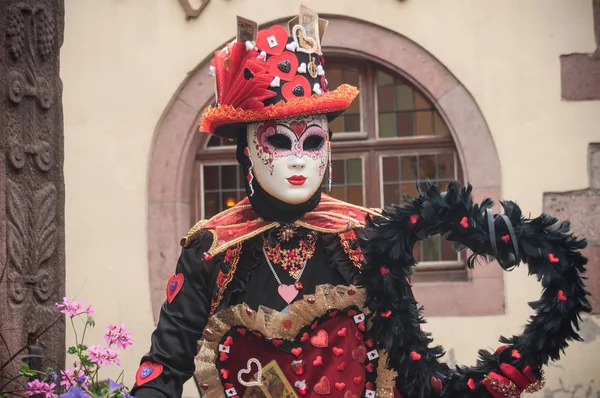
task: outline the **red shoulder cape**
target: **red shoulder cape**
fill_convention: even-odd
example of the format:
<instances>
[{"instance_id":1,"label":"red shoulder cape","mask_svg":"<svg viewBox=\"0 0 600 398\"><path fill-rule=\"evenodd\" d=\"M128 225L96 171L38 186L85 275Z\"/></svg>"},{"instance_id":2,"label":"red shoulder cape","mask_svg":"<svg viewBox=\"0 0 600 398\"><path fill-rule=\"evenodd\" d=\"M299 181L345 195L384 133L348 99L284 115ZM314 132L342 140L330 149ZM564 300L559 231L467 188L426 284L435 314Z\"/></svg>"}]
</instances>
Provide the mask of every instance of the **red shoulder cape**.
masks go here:
<instances>
[{"instance_id":1,"label":"red shoulder cape","mask_svg":"<svg viewBox=\"0 0 600 398\"><path fill-rule=\"evenodd\" d=\"M280 225L278 222L266 221L259 217L250 204L249 199L245 198L233 207L218 214L209 220L202 220L195 224L182 241L182 245L186 245L203 231L211 232L214 237L212 246L207 253L211 256L221 253L230 247L260 234L265 231ZM341 233L364 226L366 215L380 215L377 211L350 204L333 198L323 193L320 202L315 209L307 213L294 223L295 225L319 232L330 233Z\"/></svg>"}]
</instances>

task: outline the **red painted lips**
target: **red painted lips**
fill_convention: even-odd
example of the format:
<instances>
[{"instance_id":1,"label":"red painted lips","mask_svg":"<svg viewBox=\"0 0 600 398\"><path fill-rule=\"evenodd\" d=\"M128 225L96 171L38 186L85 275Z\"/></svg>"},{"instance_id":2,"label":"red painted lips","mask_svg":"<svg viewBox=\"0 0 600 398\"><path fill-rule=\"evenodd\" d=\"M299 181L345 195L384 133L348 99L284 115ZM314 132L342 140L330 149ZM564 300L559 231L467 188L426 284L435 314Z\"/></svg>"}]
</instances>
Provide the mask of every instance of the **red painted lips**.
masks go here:
<instances>
[{"instance_id":1,"label":"red painted lips","mask_svg":"<svg viewBox=\"0 0 600 398\"><path fill-rule=\"evenodd\" d=\"M298 175L293 175L295 176L290 177L287 179L290 184L295 185L303 185L306 181L306 177Z\"/></svg>"}]
</instances>

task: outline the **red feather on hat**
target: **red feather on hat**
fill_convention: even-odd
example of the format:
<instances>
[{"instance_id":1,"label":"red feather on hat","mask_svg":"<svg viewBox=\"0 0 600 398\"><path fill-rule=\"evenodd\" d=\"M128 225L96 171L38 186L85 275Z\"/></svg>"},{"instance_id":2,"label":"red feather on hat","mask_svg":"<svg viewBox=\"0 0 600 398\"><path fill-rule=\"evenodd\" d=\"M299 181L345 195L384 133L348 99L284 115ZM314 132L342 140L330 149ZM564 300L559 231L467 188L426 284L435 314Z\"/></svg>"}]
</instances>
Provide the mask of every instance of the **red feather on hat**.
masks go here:
<instances>
[{"instance_id":1,"label":"red feather on hat","mask_svg":"<svg viewBox=\"0 0 600 398\"><path fill-rule=\"evenodd\" d=\"M219 105L228 105L246 110L253 109L259 109L264 107L263 101L276 95L274 91L268 90L273 77L267 73L267 65L263 58L258 58L258 52L254 50L247 51L245 43L234 42L229 44L222 50L215 52L215 57L211 63L215 69L217 97Z\"/></svg>"}]
</instances>

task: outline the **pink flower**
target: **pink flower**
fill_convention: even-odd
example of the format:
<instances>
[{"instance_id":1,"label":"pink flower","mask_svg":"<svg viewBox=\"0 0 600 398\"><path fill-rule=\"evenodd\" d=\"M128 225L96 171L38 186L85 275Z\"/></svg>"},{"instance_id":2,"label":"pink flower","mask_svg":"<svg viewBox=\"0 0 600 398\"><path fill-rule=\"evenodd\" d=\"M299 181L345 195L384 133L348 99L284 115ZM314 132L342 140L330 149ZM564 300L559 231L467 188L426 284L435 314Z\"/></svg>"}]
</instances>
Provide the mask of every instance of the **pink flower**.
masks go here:
<instances>
[{"instance_id":1,"label":"pink flower","mask_svg":"<svg viewBox=\"0 0 600 398\"><path fill-rule=\"evenodd\" d=\"M46 398L55 398L58 396L54 392L54 388L57 386L53 383L49 384L36 379L31 382L28 382L28 388L26 394L30 396L39 394L44 396Z\"/></svg>"},{"instance_id":2,"label":"pink flower","mask_svg":"<svg viewBox=\"0 0 600 398\"><path fill-rule=\"evenodd\" d=\"M109 365L115 364L120 366L120 361L118 357L119 351L108 348L105 348L100 345L91 345L88 349L88 357L91 362L95 363L99 366Z\"/></svg>"},{"instance_id":3,"label":"pink flower","mask_svg":"<svg viewBox=\"0 0 600 398\"><path fill-rule=\"evenodd\" d=\"M66 369L61 372L61 380L60 384L68 388L72 386L78 385L78 379L84 381L80 384L83 388L87 388L87 378L81 368L76 375L74 369Z\"/></svg>"},{"instance_id":4,"label":"pink flower","mask_svg":"<svg viewBox=\"0 0 600 398\"><path fill-rule=\"evenodd\" d=\"M105 329L106 333L104 338L106 342L109 346L113 344L117 345L120 349L126 349L127 347L132 345L131 336L132 335L125 330L125 326L122 322L120 325L113 325L109 324Z\"/></svg>"},{"instance_id":5,"label":"pink flower","mask_svg":"<svg viewBox=\"0 0 600 398\"><path fill-rule=\"evenodd\" d=\"M67 297L63 297L63 303L56 303L56 306L60 309L62 313L67 314L70 318L84 313L90 316L95 313L90 304L86 309L83 309L84 304L83 302L71 301Z\"/></svg>"}]
</instances>

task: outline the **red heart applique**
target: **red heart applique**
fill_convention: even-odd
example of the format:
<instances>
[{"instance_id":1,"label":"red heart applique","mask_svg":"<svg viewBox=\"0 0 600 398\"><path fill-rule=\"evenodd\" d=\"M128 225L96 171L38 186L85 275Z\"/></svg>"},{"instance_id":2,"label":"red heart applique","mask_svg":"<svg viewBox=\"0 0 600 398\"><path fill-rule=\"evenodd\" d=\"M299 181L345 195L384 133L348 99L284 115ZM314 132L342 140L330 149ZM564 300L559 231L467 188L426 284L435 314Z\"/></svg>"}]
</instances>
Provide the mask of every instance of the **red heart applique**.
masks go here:
<instances>
[{"instance_id":1,"label":"red heart applique","mask_svg":"<svg viewBox=\"0 0 600 398\"><path fill-rule=\"evenodd\" d=\"M183 274L177 274L171 276L168 281L166 289L166 294L168 303L170 304L181 289L183 285L184 279Z\"/></svg>"},{"instance_id":2,"label":"red heart applique","mask_svg":"<svg viewBox=\"0 0 600 398\"><path fill-rule=\"evenodd\" d=\"M471 378L470 378L467 383L468 387L472 390L476 389L475 388L475 383L473 379Z\"/></svg>"},{"instance_id":3,"label":"red heart applique","mask_svg":"<svg viewBox=\"0 0 600 398\"><path fill-rule=\"evenodd\" d=\"M463 228L467 228L469 227L469 223L468 216L467 218L466 216L461 219L460 224Z\"/></svg>"},{"instance_id":4,"label":"red heart applique","mask_svg":"<svg viewBox=\"0 0 600 398\"><path fill-rule=\"evenodd\" d=\"M344 398L358 398L358 395L355 394L351 391L346 391L345 396L344 394Z\"/></svg>"},{"instance_id":5,"label":"red heart applique","mask_svg":"<svg viewBox=\"0 0 600 398\"><path fill-rule=\"evenodd\" d=\"M347 334L347 329L348 328L345 327L341 328L341 329L337 331L337 335L341 337L345 337Z\"/></svg>"},{"instance_id":6,"label":"red heart applique","mask_svg":"<svg viewBox=\"0 0 600 398\"><path fill-rule=\"evenodd\" d=\"M274 76L278 76L281 80L286 81L290 81L297 73L298 63L298 59L295 54L288 51L286 51L281 54L282 55L272 56L267 60L268 73Z\"/></svg>"},{"instance_id":7,"label":"red heart applique","mask_svg":"<svg viewBox=\"0 0 600 398\"><path fill-rule=\"evenodd\" d=\"M339 391L341 391L345 389L346 388L346 384L343 382L336 382L335 384L335 388Z\"/></svg>"},{"instance_id":8,"label":"red heart applique","mask_svg":"<svg viewBox=\"0 0 600 398\"><path fill-rule=\"evenodd\" d=\"M321 395L326 395L330 393L330 384L329 380L326 376L322 376L317 384L316 383L313 389L316 394Z\"/></svg>"},{"instance_id":9,"label":"red heart applique","mask_svg":"<svg viewBox=\"0 0 600 398\"><path fill-rule=\"evenodd\" d=\"M410 215L409 219L410 219L411 224L416 224L419 218L419 215L417 214L412 214L414 215Z\"/></svg>"},{"instance_id":10,"label":"red heart applique","mask_svg":"<svg viewBox=\"0 0 600 398\"><path fill-rule=\"evenodd\" d=\"M219 358L221 362L227 361L228 357L227 353L223 352L221 352Z\"/></svg>"},{"instance_id":11,"label":"red heart applique","mask_svg":"<svg viewBox=\"0 0 600 398\"><path fill-rule=\"evenodd\" d=\"M421 359L421 354L418 353L414 351L412 351L410 355L411 355L411 359L414 361L417 361Z\"/></svg>"},{"instance_id":12,"label":"red heart applique","mask_svg":"<svg viewBox=\"0 0 600 398\"><path fill-rule=\"evenodd\" d=\"M288 34L286 30L283 26L279 25L275 25L270 28L271 29L258 31L256 43L256 47L262 51L264 51L268 54L273 55L278 55L282 53L287 43L288 38Z\"/></svg>"},{"instance_id":13,"label":"red heart applique","mask_svg":"<svg viewBox=\"0 0 600 398\"><path fill-rule=\"evenodd\" d=\"M311 344L316 347L323 348L327 347L328 345L328 333L323 330L319 330L316 335L312 336L310 339Z\"/></svg>"},{"instance_id":14,"label":"red heart applique","mask_svg":"<svg viewBox=\"0 0 600 398\"><path fill-rule=\"evenodd\" d=\"M306 129L306 122L297 122L295 121L290 123L290 128L299 139Z\"/></svg>"},{"instance_id":15,"label":"red heart applique","mask_svg":"<svg viewBox=\"0 0 600 398\"><path fill-rule=\"evenodd\" d=\"M566 301L567 300L567 296L565 294L563 290L559 290L558 293L557 298L558 296L558 300L562 301Z\"/></svg>"},{"instance_id":16,"label":"red heart applique","mask_svg":"<svg viewBox=\"0 0 600 398\"><path fill-rule=\"evenodd\" d=\"M296 75L291 81L283 85L281 91L284 98L288 101L296 98L305 97L310 97L312 94L311 87L310 83L305 77Z\"/></svg>"},{"instance_id":17,"label":"red heart applique","mask_svg":"<svg viewBox=\"0 0 600 398\"><path fill-rule=\"evenodd\" d=\"M388 310L385 311L381 313L381 316L385 318L388 318L390 315L391 317L392 311L388 309Z\"/></svg>"},{"instance_id":18,"label":"red heart applique","mask_svg":"<svg viewBox=\"0 0 600 398\"><path fill-rule=\"evenodd\" d=\"M366 361L367 354L365 346L361 345L353 350L352 353L352 358L355 362L360 363L364 363L365 359Z\"/></svg>"},{"instance_id":19,"label":"red heart applique","mask_svg":"<svg viewBox=\"0 0 600 398\"><path fill-rule=\"evenodd\" d=\"M224 347L225 345L226 347L231 345L232 343L233 345L233 338L230 336L228 336L223 343Z\"/></svg>"},{"instance_id":20,"label":"red heart applique","mask_svg":"<svg viewBox=\"0 0 600 398\"><path fill-rule=\"evenodd\" d=\"M140 366L136 374L136 383L139 387L144 384L157 378L161 374L163 370L163 366L160 364L149 362L143 362Z\"/></svg>"},{"instance_id":21,"label":"red heart applique","mask_svg":"<svg viewBox=\"0 0 600 398\"><path fill-rule=\"evenodd\" d=\"M504 243L508 243L510 241L510 237L509 235L505 235L501 237L501 239Z\"/></svg>"},{"instance_id":22,"label":"red heart applique","mask_svg":"<svg viewBox=\"0 0 600 398\"><path fill-rule=\"evenodd\" d=\"M276 361L283 374L290 382L297 394L301 397L303 388L307 397L312 394L316 396L338 394L341 398L347 390L360 397L364 388L364 382L375 376L375 362L358 363L351 360L351 352L360 346L359 351L366 358L366 348L363 340L339 337L337 333L345 328L345 335L353 335L357 330L357 325L352 317L348 316L346 311L338 311L336 318L330 318L328 314L316 320L316 329L311 331L310 326L300 331L294 339L288 340L279 337L271 339L260 334L260 339L251 331L242 335L238 330L245 329L238 326L221 338L221 346L228 336L234 337L226 362L218 362L222 365L226 364L226 369L220 368L220 379L223 386L227 383L233 384L239 398L245 395L247 388L239 383L236 377L240 370L245 369L250 358L256 358L264 368L270 361ZM343 391L338 391L335 383L344 383ZM279 339L284 342L279 345ZM324 381L323 376L329 378ZM335 348L333 341L335 335ZM314 321L307 324L313 325ZM365 372L369 369L371 373Z\"/></svg>"},{"instance_id":23,"label":"red heart applique","mask_svg":"<svg viewBox=\"0 0 600 398\"><path fill-rule=\"evenodd\" d=\"M552 253L551 252L548 256L549 261L552 263L558 263L560 261L558 257L557 257Z\"/></svg>"},{"instance_id":24,"label":"red heart applique","mask_svg":"<svg viewBox=\"0 0 600 398\"><path fill-rule=\"evenodd\" d=\"M313 366L319 366L323 364L322 358L321 356L317 356L313 361Z\"/></svg>"},{"instance_id":25,"label":"red heart applique","mask_svg":"<svg viewBox=\"0 0 600 398\"><path fill-rule=\"evenodd\" d=\"M435 391L439 393L440 392L442 391L442 383L440 379L433 376L432 376L430 380L432 386Z\"/></svg>"}]
</instances>

